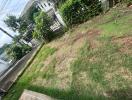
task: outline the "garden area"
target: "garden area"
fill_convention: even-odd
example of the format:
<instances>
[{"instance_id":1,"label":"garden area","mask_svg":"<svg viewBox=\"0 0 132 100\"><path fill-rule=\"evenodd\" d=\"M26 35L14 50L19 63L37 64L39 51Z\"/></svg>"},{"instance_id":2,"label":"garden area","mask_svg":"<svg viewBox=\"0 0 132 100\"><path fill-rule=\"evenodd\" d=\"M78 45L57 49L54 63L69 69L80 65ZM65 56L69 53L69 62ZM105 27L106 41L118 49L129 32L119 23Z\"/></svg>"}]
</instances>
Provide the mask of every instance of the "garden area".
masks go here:
<instances>
[{"instance_id":1,"label":"garden area","mask_svg":"<svg viewBox=\"0 0 132 100\"><path fill-rule=\"evenodd\" d=\"M108 100L106 99L114 100L128 100L132 99L132 38L132 8L125 5L120 4L111 9L106 13L100 15L101 9L98 9L98 12L95 8L96 13L92 13L92 15L86 15L88 7L86 5L81 5L80 9L74 9L78 11L75 15L72 13L68 13L69 10L71 6L64 4L61 10L64 12L63 14L68 23L67 24L73 28L70 29L61 37L51 41L43 46L40 51L32 62L21 76L16 82L5 96L3 100L18 100L25 88L26 89L45 94L52 97L56 99L69 100ZM46 35L41 36L37 33L40 33L44 30L38 31L40 26L44 23L37 25L36 28L35 35L40 38L42 38ZM44 14L42 13L37 19L36 17L36 22L43 22L39 18ZM74 5L78 5L78 2L74 2ZM82 13L81 14L81 9L84 6ZM80 14L85 15L85 20L84 16L78 17L82 15ZM70 14L67 16L64 14ZM68 19L70 15L71 19ZM47 32L51 32L48 29ZM95 17L91 19L94 15ZM63 9L66 7L67 9ZM77 21L78 18L80 19ZM82 0L84 2L86 1Z\"/></svg>"}]
</instances>

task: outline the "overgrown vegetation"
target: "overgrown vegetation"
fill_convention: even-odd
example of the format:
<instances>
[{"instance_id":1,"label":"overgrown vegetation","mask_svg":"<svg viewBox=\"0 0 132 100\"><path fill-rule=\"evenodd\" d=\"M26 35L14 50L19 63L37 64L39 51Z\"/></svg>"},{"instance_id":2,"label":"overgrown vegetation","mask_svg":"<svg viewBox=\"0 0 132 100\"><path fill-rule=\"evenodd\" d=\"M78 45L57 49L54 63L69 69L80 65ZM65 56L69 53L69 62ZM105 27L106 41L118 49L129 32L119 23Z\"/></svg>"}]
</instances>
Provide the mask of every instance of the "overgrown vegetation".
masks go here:
<instances>
[{"instance_id":1,"label":"overgrown vegetation","mask_svg":"<svg viewBox=\"0 0 132 100\"><path fill-rule=\"evenodd\" d=\"M128 5L132 5L132 0L127 0Z\"/></svg>"},{"instance_id":2,"label":"overgrown vegetation","mask_svg":"<svg viewBox=\"0 0 132 100\"><path fill-rule=\"evenodd\" d=\"M100 0L67 0L62 6L60 10L64 19L67 24L68 25L79 24L89 19L94 16L99 15L102 11L101 2L98 1Z\"/></svg>"},{"instance_id":3,"label":"overgrown vegetation","mask_svg":"<svg viewBox=\"0 0 132 100\"><path fill-rule=\"evenodd\" d=\"M6 44L1 47L0 48L0 56L3 52L4 53L5 50L10 47L9 44Z\"/></svg>"},{"instance_id":4,"label":"overgrown vegetation","mask_svg":"<svg viewBox=\"0 0 132 100\"><path fill-rule=\"evenodd\" d=\"M53 23L51 19L46 13L42 12L40 12L40 13L35 19L35 27L33 35L35 39L36 38L42 40L46 41L44 42L50 41L53 37L53 32L50 27Z\"/></svg>"},{"instance_id":5,"label":"overgrown vegetation","mask_svg":"<svg viewBox=\"0 0 132 100\"><path fill-rule=\"evenodd\" d=\"M6 52L11 59L19 60L20 59L30 51L31 51L31 47L27 46L29 45L21 44L22 45L19 44L14 43L10 44L9 48L6 48Z\"/></svg>"}]
</instances>

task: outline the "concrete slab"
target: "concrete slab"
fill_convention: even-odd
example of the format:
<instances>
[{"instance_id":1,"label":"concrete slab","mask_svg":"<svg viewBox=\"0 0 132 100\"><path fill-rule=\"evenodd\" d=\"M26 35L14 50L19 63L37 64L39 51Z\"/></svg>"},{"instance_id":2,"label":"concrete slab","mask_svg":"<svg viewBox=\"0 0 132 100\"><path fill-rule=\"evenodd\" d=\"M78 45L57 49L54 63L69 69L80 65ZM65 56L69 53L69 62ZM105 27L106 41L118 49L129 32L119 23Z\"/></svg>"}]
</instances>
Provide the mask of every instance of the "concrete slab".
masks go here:
<instances>
[{"instance_id":1,"label":"concrete slab","mask_svg":"<svg viewBox=\"0 0 132 100\"><path fill-rule=\"evenodd\" d=\"M39 93L27 90L24 90L24 91L19 100L56 100L46 95Z\"/></svg>"}]
</instances>

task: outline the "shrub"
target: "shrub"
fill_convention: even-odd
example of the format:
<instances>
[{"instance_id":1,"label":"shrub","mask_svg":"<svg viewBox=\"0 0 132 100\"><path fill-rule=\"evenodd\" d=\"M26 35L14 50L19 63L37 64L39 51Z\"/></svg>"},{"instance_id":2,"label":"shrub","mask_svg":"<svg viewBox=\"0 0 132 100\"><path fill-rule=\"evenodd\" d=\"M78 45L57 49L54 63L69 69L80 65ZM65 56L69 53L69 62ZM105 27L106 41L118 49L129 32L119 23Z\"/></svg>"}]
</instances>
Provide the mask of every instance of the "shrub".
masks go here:
<instances>
[{"instance_id":1,"label":"shrub","mask_svg":"<svg viewBox=\"0 0 132 100\"><path fill-rule=\"evenodd\" d=\"M83 22L87 20L92 17L97 15L101 13L99 12L102 12L101 2L98 0L67 0L62 6L60 9L60 10L65 21L67 25L69 25L78 24Z\"/></svg>"},{"instance_id":2,"label":"shrub","mask_svg":"<svg viewBox=\"0 0 132 100\"><path fill-rule=\"evenodd\" d=\"M127 0L128 6L132 5L132 0Z\"/></svg>"},{"instance_id":3,"label":"shrub","mask_svg":"<svg viewBox=\"0 0 132 100\"><path fill-rule=\"evenodd\" d=\"M31 51L31 47L28 46L24 44L19 45L14 43L13 43L9 46L11 47L6 49L6 53L8 54L11 59L15 59L18 60L22 58L24 56L30 51Z\"/></svg>"},{"instance_id":4,"label":"shrub","mask_svg":"<svg viewBox=\"0 0 132 100\"><path fill-rule=\"evenodd\" d=\"M53 32L50 27L52 25L52 21L50 17L47 16L49 15L45 14L47 13L41 12L40 13L35 19L35 27L33 35L34 38L41 39L45 41L46 42L50 41L53 37Z\"/></svg>"},{"instance_id":5,"label":"shrub","mask_svg":"<svg viewBox=\"0 0 132 100\"><path fill-rule=\"evenodd\" d=\"M56 4L57 7L61 7L61 5L62 5L68 0L59 0Z\"/></svg>"},{"instance_id":6,"label":"shrub","mask_svg":"<svg viewBox=\"0 0 132 100\"><path fill-rule=\"evenodd\" d=\"M127 3L128 6L132 5L132 0L121 0L121 2L126 3Z\"/></svg>"}]
</instances>

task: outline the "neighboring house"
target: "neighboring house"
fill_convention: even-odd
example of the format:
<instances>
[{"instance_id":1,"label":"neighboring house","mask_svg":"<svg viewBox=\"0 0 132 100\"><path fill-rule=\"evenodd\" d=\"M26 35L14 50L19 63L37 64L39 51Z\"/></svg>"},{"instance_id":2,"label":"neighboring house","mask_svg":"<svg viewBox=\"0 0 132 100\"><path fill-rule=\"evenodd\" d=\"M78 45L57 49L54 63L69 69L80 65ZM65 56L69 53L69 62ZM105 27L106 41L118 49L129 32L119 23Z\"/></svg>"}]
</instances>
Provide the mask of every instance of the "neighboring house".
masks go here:
<instances>
[{"instance_id":1,"label":"neighboring house","mask_svg":"<svg viewBox=\"0 0 132 100\"><path fill-rule=\"evenodd\" d=\"M52 19L53 20L53 24L50 28L54 31L58 30L60 28L65 26L65 24L59 12L60 11L56 9L56 3L60 1L58 0L59 1L55 0L29 0L21 14L20 17L24 17L28 15L29 11L29 10L32 6L36 6L37 7L41 10L48 14ZM25 42L23 43L27 44L31 46L32 45L33 47L38 45L39 43L38 41L34 39L27 42L28 41L24 41L24 39L21 39L21 42ZM24 35L28 34L28 33L27 31Z\"/></svg>"},{"instance_id":2,"label":"neighboring house","mask_svg":"<svg viewBox=\"0 0 132 100\"><path fill-rule=\"evenodd\" d=\"M25 7L22 13L21 12L21 16L22 16L27 13L28 9L30 9L31 6L34 5L38 6L41 10L45 12L53 19L54 23L54 25L52 27L56 29L58 29L54 26L58 25L59 28L60 25L65 26L65 24L59 12L60 11L56 9L56 2L60 2L59 1L51 0L29 0L29 1ZM58 23L59 21L59 25Z\"/></svg>"},{"instance_id":3,"label":"neighboring house","mask_svg":"<svg viewBox=\"0 0 132 100\"><path fill-rule=\"evenodd\" d=\"M59 12L59 11L56 7L56 6L59 1L60 0L29 0L29 1L26 5L23 11L24 12L22 12L20 17L21 17L27 14L28 11L33 5L37 7L48 14L53 20L53 24L50 28L54 31L58 29L63 26L66 26L65 22L64 22L62 17ZM105 11L107 11L111 6L112 8L114 4L118 2L116 1L120 1L118 0L98 0L102 2L102 5Z\"/></svg>"},{"instance_id":4,"label":"neighboring house","mask_svg":"<svg viewBox=\"0 0 132 100\"><path fill-rule=\"evenodd\" d=\"M21 12L21 16L22 16L27 13L27 12L30 8L33 4L34 5L38 6L41 10L45 12L51 17L52 17L55 22L59 22L61 25L65 26L65 22L64 22L62 17L59 12L60 11L56 8L56 4L60 1L58 0L29 0L29 1L25 7L22 13ZM101 1L104 9L107 10L111 7L116 3L117 3L117 1L119 2L120 0L99 0L100 1ZM59 24L57 23L53 23L56 25L53 25L53 27Z\"/></svg>"}]
</instances>

